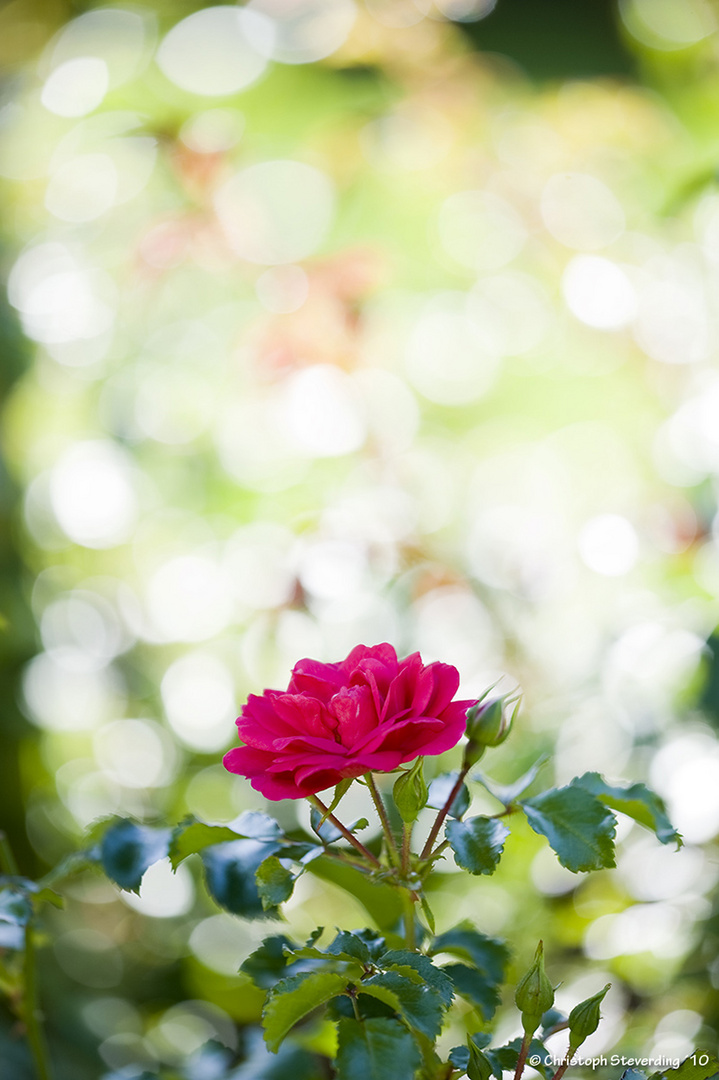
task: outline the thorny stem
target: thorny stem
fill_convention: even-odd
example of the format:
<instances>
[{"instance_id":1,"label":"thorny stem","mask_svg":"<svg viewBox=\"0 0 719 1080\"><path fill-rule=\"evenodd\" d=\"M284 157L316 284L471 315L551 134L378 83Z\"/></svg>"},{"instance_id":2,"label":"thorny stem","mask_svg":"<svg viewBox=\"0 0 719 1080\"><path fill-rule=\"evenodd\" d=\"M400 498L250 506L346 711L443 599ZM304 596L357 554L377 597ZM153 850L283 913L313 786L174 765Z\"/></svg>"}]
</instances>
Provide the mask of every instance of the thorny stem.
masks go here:
<instances>
[{"instance_id":1,"label":"thorny stem","mask_svg":"<svg viewBox=\"0 0 719 1080\"><path fill-rule=\"evenodd\" d=\"M388 853L390 860L394 865L399 866L400 862L400 858L395 839L390 824L385 807L371 772L368 772L364 777L382 825L383 830L387 839Z\"/></svg>"},{"instance_id":2,"label":"thorny stem","mask_svg":"<svg viewBox=\"0 0 719 1080\"><path fill-rule=\"evenodd\" d=\"M568 1052L564 1060L554 1074L551 1080L561 1080L561 1078L564 1074L569 1066L577 1048L569 1048Z\"/></svg>"},{"instance_id":3,"label":"thorny stem","mask_svg":"<svg viewBox=\"0 0 719 1080\"><path fill-rule=\"evenodd\" d=\"M436 839L452 804L461 789L464 780L469 770L469 765L461 770L455 783L444 805L438 814L436 818L420 856L421 860L426 859L429 855Z\"/></svg>"},{"instance_id":4,"label":"thorny stem","mask_svg":"<svg viewBox=\"0 0 719 1080\"><path fill-rule=\"evenodd\" d=\"M531 1040L531 1034L525 1031L521 1045L514 1075L514 1080L520 1080L525 1066Z\"/></svg>"},{"instance_id":5,"label":"thorny stem","mask_svg":"<svg viewBox=\"0 0 719 1080\"><path fill-rule=\"evenodd\" d=\"M381 864L375 856L351 833L316 795L309 795L309 800L322 814L323 816L331 822L357 851L376 868L380 868Z\"/></svg>"},{"instance_id":6,"label":"thorny stem","mask_svg":"<svg viewBox=\"0 0 719 1080\"><path fill-rule=\"evenodd\" d=\"M51 1080L50 1066L46 1041L42 1025L42 1015L39 1004L35 960L35 952L33 936L34 932L33 919L28 922L25 931L24 987L24 1017L28 1041L37 1073L37 1080Z\"/></svg>"}]
</instances>

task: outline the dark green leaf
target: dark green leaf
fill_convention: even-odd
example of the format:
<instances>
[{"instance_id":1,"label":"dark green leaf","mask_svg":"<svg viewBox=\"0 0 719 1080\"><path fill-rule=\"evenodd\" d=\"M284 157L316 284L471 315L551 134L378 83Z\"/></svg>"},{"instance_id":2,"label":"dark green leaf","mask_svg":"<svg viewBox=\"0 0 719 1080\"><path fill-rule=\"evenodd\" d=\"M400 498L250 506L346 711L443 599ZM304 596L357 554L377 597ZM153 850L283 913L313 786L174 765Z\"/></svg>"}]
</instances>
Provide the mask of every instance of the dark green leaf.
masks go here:
<instances>
[{"instance_id":1,"label":"dark green leaf","mask_svg":"<svg viewBox=\"0 0 719 1080\"><path fill-rule=\"evenodd\" d=\"M549 759L549 755L542 755L532 767L513 783L508 785L502 785L479 773L473 774L473 778L482 784L496 799L507 807L514 803L517 798L532 784L542 767Z\"/></svg>"},{"instance_id":2,"label":"dark green leaf","mask_svg":"<svg viewBox=\"0 0 719 1080\"><path fill-rule=\"evenodd\" d=\"M468 1046L458 1046L451 1049L448 1056L448 1060L454 1067L462 1072L466 1072L469 1061L469 1050Z\"/></svg>"},{"instance_id":3,"label":"dark green leaf","mask_svg":"<svg viewBox=\"0 0 719 1080\"><path fill-rule=\"evenodd\" d=\"M283 830L277 821L267 814L256 811L245 811L228 825L237 836L264 841L280 840L283 836Z\"/></svg>"},{"instance_id":4,"label":"dark green leaf","mask_svg":"<svg viewBox=\"0 0 719 1080\"><path fill-rule=\"evenodd\" d=\"M459 776L459 770L437 776L430 784L428 801L427 805L438 810L443 808ZM461 818L469 807L470 797L468 787L463 782L449 809L449 816L456 818Z\"/></svg>"},{"instance_id":5,"label":"dark green leaf","mask_svg":"<svg viewBox=\"0 0 719 1080\"><path fill-rule=\"evenodd\" d=\"M255 879L258 893L265 911L271 910L290 898L295 884L295 879L291 871L286 868L277 856L271 855L260 863L255 873Z\"/></svg>"},{"instance_id":6,"label":"dark green leaf","mask_svg":"<svg viewBox=\"0 0 719 1080\"><path fill-rule=\"evenodd\" d=\"M616 784L610 785L597 772L588 772L572 781L570 786L578 786L592 794L608 807L621 812L653 831L662 844L674 842L681 846L682 838L672 825L667 815L665 804L659 796L641 783L635 783L627 786Z\"/></svg>"},{"instance_id":7,"label":"dark green leaf","mask_svg":"<svg viewBox=\"0 0 719 1080\"><path fill-rule=\"evenodd\" d=\"M396 889L388 885L371 882L367 875L349 866L324 857L312 861L307 868L309 872L324 880L329 880L355 897L366 909L376 924L382 929L392 930L403 914L402 902Z\"/></svg>"},{"instance_id":8,"label":"dark green leaf","mask_svg":"<svg viewBox=\"0 0 719 1080\"><path fill-rule=\"evenodd\" d=\"M260 864L279 849L280 843L241 839L206 848L201 854L209 893L219 905L232 913L249 918L261 918L267 914L260 898L255 879L255 873Z\"/></svg>"},{"instance_id":9,"label":"dark green leaf","mask_svg":"<svg viewBox=\"0 0 719 1080\"><path fill-rule=\"evenodd\" d=\"M360 937L352 933L345 931L339 931L336 936L327 948L326 953L330 955L347 955L361 962L367 962L370 958L370 952L368 944Z\"/></svg>"},{"instance_id":10,"label":"dark green leaf","mask_svg":"<svg viewBox=\"0 0 719 1080\"><path fill-rule=\"evenodd\" d=\"M615 866L613 841L616 825L616 818L598 799L582 788L570 785L562 788L551 789L520 804L532 829L547 838L562 865L574 872L594 870Z\"/></svg>"},{"instance_id":11,"label":"dark green leaf","mask_svg":"<svg viewBox=\"0 0 719 1080\"><path fill-rule=\"evenodd\" d=\"M310 972L287 978L276 984L269 993L263 1011L263 1024L265 1031L265 1039L270 1050L276 1052L288 1032L305 1016L343 991L347 984L347 977L338 973L318 972Z\"/></svg>"},{"instance_id":12,"label":"dark green leaf","mask_svg":"<svg viewBox=\"0 0 719 1080\"><path fill-rule=\"evenodd\" d=\"M435 1039L441 1030L444 1010L443 1001L439 994L427 985L423 985L395 972L389 971L372 977L361 982L357 988L359 994L369 994L377 998L395 1010L407 1024L431 1040Z\"/></svg>"},{"instance_id":13,"label":"dark green leaf","mask_svg":"<svg viewBox=\"0 0 719 1080\"><path fill-rule=\"evenodd\" d=\"M246 958L239 970L249 976L258 987L267 988L272 986L284 975L288 959L284 950L293 948L293 943L284 935L275 935L265 939L259 947Z\"/></svg>"},{"instance_id":14,"label":"dark green leaf","mask_svg":"<svg viewBox=\"0 0 719 1080\"><path fill-rule=\"evenodd\" d=\"M475 875L491 875L498 865L509 830L503 822L493 818L479 816L462 821L456 820L448 821L446 825L446 834L452 848L457 865Z\"/></svg>"},{"instance_id":15,"label":"dark green leaf","mask_svg":"<svg viewBox=\"0 0 719 1080\"><path fill-rule=\"evenodd\" d=\"M648 1080L711 1080L719 1074L719 1061L715 1055L707 1050L697 1049L675 1069L669 1069L652 1074Z\"/></svg>"},{"instance_id":16,"label":"dark green leaf","mask_svg":"<svg viewBox=\"0 0 719 1080\"><path fill-rule=\"evenodd\" d=\"M480 1013L484 1021L489 1021L494 1014L500 1002L500 995L497 984L488 980L486 975L474 968L462 963L456 963L445 966L442 970L451 980L455 990L458 994L473 1005Z\"/></svg>"},{"instance_id":17,"label":"dark green leaf","mask_svg":"<svg viewBox=\"0 0 719 1080\"><path fill-rule=\"evenodd\" d=\"M248 1044L246 1056L242 1065L212 1072L205 1071L196 1076L187 1071L187 1080L289 1080L318 1080L318 1066L317 1057L301 1047L285 1042L276 1054L270 1052L261 1036L256 1039L257 1029L246 1029L243 1033ZM158 1080L157 1074L153 1074L152 1080ZM231 1060L235 1055L229 1054ZM173 1078L178 1074L172 1073Z\"/></svg>"},{"instance_id":18,"label":"dark green leaf","mask_svg":"<svg viewBox=\"0 0 719 1080\"><path fill-rule=\"evenodd\" d=\"M403 1025L392 1019L378 1018L361 1022L351 1019L341 1019L338 1026L338 1053L336 1065L336 1080L412 1080L421 1063L420 1055L412 1037Z\"/></svg>"},{"instance_id":19,"label":"dark green leaf","mask_svg":"<svg viewBox=\"0 0 719 1080\"><path fill-rule=\"evenodd\" d=\"M626 1068L622 1074L621 1080L647 1080L647 1074L640 1070L632 1068Z\"/></svg>"},{"instance_id":20,"label":"dark green leaf","mask_svg":"<svg viewBox=\"0 0 719 1080\"><path fill-rule=\"evenodd\" d=\"M138 893L144 873L150 866L167 855L169 847L170 829L159 829L140 825L128 819L120 819L110 826L105 832L100 843L100 859L107 876L121 888Z\"/></svg>"},{"instance_id":21,"label":"dark green leaf","mask_svg":"<svg viewBox=\"0 0 719 1080\"><path fill-rule=\"evenodd\" d=\"M499 985L504 981L505 969L509 959L509 950L504 942L480 933L469 922L463 922L453 929L435 938L429 951L431 955L444 952L469 960L486 978L493 985Z\"/></svg>"},{"instance_id":22,"label":"dark green leaf","mask_svg":"<svg viewBox=\"0 0 719 1080\"><path fill-rule=\"evenodd\" d=\"M209 846L238 839L237 833L228 826L207 824L190 817L173 828L169 848L169 855L174 870L188 856L202 851Z\"/></svg>"},{"instance_id":23,"label":"dark green leaf","mask_svg":"<svg viewBox=\"0 0 719 1080\"><path fill-rule=\"evenodd\" d=\"M438 995L446 1008L450 1005L453 995L453 987L451 979L446 975L444 971L433 964L430 958L420 953L404 950L392 950L382 955L380 963L385 970L393 970L415 981L421 980L431 987Z\"/></svg>"}]
</instances>

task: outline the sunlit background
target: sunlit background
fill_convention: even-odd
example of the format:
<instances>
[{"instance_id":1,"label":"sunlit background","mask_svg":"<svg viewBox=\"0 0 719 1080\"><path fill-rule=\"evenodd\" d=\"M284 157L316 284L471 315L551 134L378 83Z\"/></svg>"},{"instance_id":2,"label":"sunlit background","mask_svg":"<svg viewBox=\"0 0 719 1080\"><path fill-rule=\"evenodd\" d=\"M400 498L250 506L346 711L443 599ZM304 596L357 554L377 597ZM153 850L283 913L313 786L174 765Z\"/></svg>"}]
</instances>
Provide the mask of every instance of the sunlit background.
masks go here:
<instances>
[{"instance_id":1,"label":"sunlit background","mask_svg":"<svg viewBox=\"0 0 719 1080\"><path fill-rule=\"evenodd\" d=\"M358 642L383 642L458 666L467 698L501 677L525 692L518 732L487 765L494 777L509 781L555 745L557 782L589 769L653 784L687 842L678 854L624 821L618 871L581 879L564 870L531 832L513 836L498 875L461 886L446 862L433 901L441 928L461 914L510 941L521 967L542 934L561 1007L613 982L601 1028L583 1050L678 1056L715 1042L718 1022L719 644L719 365L719 5L711 0L623 0L617 5L521 0L271 0L196 8L192 1L105 7L14 0L0 10L2 255L8 302L1 314L3 411L2 593L3 737L0 813L24 872L38 875L81 844L87 825L106 814L227 821L264 801L219 764L246 694L284 685L298 657L338 660ZM264 1078L256 1027L261 999L236 968L268 927L219 912L190 861L174 875L163 863L147 873L139 899L90 874L69 881L41 957L44 998L59 1080L114 1080L185 1063L211 1038L245 1051L240 1080ZM288 906L289 932L368 921L361 907L308 874ZM0 1046L21 1080L31 1075L7 1012ZM510 1008L500 1015L500 1038L517 1034ZM298 808L283 802L275 810L290 824Z\"/></svg>"}]
</instances>

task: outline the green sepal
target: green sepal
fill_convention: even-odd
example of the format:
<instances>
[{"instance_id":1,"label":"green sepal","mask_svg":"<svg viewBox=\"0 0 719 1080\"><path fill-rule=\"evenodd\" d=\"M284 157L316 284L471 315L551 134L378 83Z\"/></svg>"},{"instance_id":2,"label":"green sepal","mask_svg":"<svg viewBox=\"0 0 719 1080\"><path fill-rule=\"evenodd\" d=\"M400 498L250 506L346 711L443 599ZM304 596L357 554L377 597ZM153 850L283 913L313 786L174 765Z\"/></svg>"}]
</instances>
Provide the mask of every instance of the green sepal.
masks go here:
<instances>
[{"instance_id":1,"label":"green sepal","mask_svg":"<svg viewBox=\"0 0 719 1080\"><path fill-rule=\"evenodd\" d=\"M551 789L520 803L531 829L547 838L562 865L574 872L595 870L615 867L614 842L616 820L613 814L593 795L581 787L569 785L562 788Z\"/></svg>"},{"instance_id":2,"label":"green sepal","mask_svg":"<svg viewBox=\"0 0 719 1080\"><path fill-rule=\"evenodd\" d=\"M393 787L393 798L398 811L404 823L409 824L415 821L419 813L428 802L428 789L423 773L424 758L418 757L409 770L401 772Z\"/></svg>"}]
</instances>

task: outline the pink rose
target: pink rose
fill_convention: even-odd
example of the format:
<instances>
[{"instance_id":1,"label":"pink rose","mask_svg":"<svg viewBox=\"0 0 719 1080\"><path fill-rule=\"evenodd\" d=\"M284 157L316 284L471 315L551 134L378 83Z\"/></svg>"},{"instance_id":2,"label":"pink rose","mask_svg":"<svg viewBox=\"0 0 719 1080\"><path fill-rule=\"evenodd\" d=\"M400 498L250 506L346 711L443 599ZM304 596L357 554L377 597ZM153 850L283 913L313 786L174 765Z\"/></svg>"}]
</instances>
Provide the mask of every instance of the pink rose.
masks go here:
<instances>
[{"instance_id":1,"label":"pink rose","mask_svg":"<svg viewBox=\"0 0 719 1080\"><path fill-rule=\"evenodd\" d=\"M453 666L437 662L425 666L417 652L400 661L394 648L387 643L369 647L362 645L355 647L345 661L327 664L304 658L295 665L287 691L266 690L262 696L251 695L236 723L244 746L230 750L224 757L224 766L231 772L245 776L267 799L299 798L330 788L345 778L354 778L371 771L389 772L418 756L441 754L455 745L465 730L466 712L472 701L452 701L459 685L459 674Z\"/></svg>"}]
</instances>

